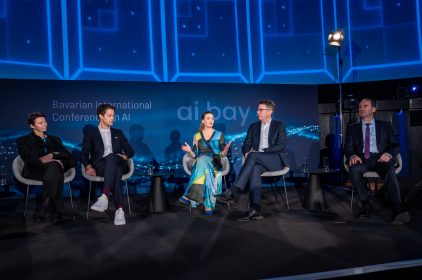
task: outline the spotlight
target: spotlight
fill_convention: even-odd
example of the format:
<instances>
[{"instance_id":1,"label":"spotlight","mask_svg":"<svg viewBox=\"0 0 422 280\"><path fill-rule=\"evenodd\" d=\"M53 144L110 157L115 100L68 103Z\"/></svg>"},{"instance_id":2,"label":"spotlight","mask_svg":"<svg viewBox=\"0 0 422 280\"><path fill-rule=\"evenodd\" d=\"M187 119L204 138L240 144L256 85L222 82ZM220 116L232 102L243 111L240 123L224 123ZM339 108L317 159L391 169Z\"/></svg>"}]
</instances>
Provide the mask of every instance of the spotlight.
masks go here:
<instances>
[{"instance_id":1,"label":"spotlight","mask_svg":"<svg viewBox=\"0 0 422 280\"><path fill-rule=\"evenodd\" d=\"M418 86L412 86L411 90L414 92L416 92L418 88L416 87Z\"/></svg>"},{"instance_id":2,"label":"spotlight","mask_svg":"<svg viewBox=\"0 0 422 280\"><path fill-rule=\"evenodd\" d=\"M330 32L328 36L328 40L329 44L333 46L340 47L341 45L341 43L344 39L344 35L342 30L340 29L335 30L337 31Z\"/></svg>"}]
</instances>

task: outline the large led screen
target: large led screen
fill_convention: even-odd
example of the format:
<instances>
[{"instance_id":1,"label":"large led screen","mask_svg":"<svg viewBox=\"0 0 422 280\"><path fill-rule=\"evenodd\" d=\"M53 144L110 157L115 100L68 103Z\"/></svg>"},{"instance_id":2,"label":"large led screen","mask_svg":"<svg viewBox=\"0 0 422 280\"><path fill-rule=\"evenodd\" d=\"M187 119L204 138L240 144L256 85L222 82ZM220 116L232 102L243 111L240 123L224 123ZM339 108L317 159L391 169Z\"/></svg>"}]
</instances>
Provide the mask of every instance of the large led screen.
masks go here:
<instances>
[{"instance_id":1,"label":"large led screen","mask_svg":"<svg viewBox=\"0 0 422 280\"><path fill-rule=\"evenodd\" d=\"M421 4L420 0L245 0L111 0L0 0L0 78L50 79L69 80L126 80L168 82L204 82L310 84L336 83L338 79L337 48L328 45L328 34L338 28L343 29L345 37L340 50L342 61L342 82L352 82L419 77L422 73Z\"/></svg>"}]
</instances>

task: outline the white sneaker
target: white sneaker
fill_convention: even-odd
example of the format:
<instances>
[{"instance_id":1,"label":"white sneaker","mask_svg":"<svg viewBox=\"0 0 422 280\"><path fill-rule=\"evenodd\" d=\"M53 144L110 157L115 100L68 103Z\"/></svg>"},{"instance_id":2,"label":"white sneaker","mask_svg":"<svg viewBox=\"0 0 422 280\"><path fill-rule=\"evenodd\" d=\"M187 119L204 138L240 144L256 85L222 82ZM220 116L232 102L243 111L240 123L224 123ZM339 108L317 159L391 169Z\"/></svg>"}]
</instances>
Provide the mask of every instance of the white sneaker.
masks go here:
<instances>
[{"instance_id":1,"label":"white sneaker","mask_svg":"<svg viewBox=\"0 0 422 280\"><path fill-rule=\"evenodd\" d=\"M97 200L91 207L91 209L96 211L103 212L108 209L108 199L106 195L102 194Z\"/></svg>"},{"instance_id":2,"label":"white sneaker","mask_svg":"<svg viewBox=\"0 0 422 280\"><path fill-rule=\"evenodd\" d=\"M114 224L117 225L125 225L126 223L126 222L123 209L122 208L118 208L120 209L117 209L115 213Z\"/></svg>"}]
</instances>

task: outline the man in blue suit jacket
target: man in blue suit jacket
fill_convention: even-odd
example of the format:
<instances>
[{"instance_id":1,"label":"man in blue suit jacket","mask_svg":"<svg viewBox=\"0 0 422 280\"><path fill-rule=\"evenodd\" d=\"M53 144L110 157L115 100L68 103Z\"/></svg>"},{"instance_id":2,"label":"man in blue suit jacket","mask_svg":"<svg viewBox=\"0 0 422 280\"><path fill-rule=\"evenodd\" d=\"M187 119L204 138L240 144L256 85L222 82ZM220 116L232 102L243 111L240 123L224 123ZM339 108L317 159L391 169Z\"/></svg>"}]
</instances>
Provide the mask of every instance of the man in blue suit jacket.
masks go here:
<instances>
[{"instance_id":1,"label":"man in blue suit jacket","mask_svg":"<svg viewBox=\"0 0 422 280\"><path fill-rule=\"evenodd\" d=\"M249 210L244 217L240 218L239 221L246 221L263 219L261 212L261 174L267 171L274 171L282 169L289 164L286 148L287 144L286 128L283 122L272 119L272 115L275 109L275 103L271 100L264 100L259 102L257 113L259 121L250 125L247 135L242 147L242 151L245 157L245 162L241 169L237 178L228 191L216 198L222 202L237 202L240 195L249 183L251 200Z\"/></svg>"},{"instance_id":2,"label":"man in blue suit jacket","mask_svg":"<svg viewBox=\"0 0 422 280\"><path fill-rule=\"evenodd\" d=\"M357 216L360 218L368 218L371 213L371 207L368 199L366 185L362 174L368 171L376 171L384 180L384 184L387 190L392 206L392 216L393 224L401 224L409 222L410 218L409 213L401 209L401 200L399 186L395 172L395 168L392 159L400 152L400 147L395 137L391 124L385 121L375 120L374 115L376 111L376 106L375 101L368 98L363 98L359 104L359 114L362 122L352 124L348 126L346 134L345 147L345 155L348 160L350 178L354 187L357 189L359 198L363 206Z\"/></svg>"},{"instance_id":3,"label":"man in blue suit jacket","mask_svg":"<svg viewBox=\"0 0 422 280\"><path fill-rule=\"evenodd\" d=\"M91 176L100 176L104 177L104 184L103 193L90 208L103 213L108 207L108 195L113 191L113 197L116 208L115 217L114 221L115 225L122 225L126 223L122 206L122 201L120 189L120 185L122 174L128 171L128 165L127 160L134 155L134 151L122 131L117 129L111 128L114 122L115 108L109 104L101 104L97 109L97 113L99 120L99 125L84 133L82 148L80 159L85 168L86 173Z\"/></svg>"}]
</instances>

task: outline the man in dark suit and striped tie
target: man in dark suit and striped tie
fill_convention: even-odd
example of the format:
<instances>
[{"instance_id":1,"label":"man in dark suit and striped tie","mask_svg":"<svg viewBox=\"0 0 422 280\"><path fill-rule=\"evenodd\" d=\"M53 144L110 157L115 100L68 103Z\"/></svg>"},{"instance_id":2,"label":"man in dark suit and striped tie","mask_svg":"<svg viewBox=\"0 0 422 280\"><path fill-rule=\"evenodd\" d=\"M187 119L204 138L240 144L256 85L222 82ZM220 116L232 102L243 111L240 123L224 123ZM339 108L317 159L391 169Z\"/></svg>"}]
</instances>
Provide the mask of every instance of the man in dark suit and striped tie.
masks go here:
<instances>
[{"instance_id":1,"label":"man in dark suit and striped tie","mask_svg":"<svg viewBox=\"0 0 422 280\"><path fill-rule=\"evenodd\" d=\"M363 206L357 216L360 218L369 218L371 211L371 207L368 199L366 186L363 174L368 171L376 171L384 181L385 186L392 206L392 224L402 224L410 221L410 217L409 213L401 209L401 200L399 186L395 172L394 164L392 159L399 153L400 147L394 134L390 122L375 120L374 115L376 111L376 105L374 100L367 98L363 98L359 104L359 114L362 122L352 124L348 126L346 134L345 147L345 155L348 161L350 178L353 185L357 190L359 198Z\"/></svg>"}]
</instances>

